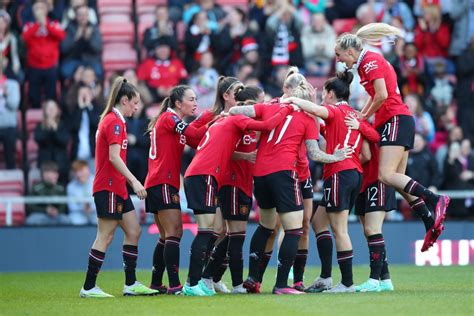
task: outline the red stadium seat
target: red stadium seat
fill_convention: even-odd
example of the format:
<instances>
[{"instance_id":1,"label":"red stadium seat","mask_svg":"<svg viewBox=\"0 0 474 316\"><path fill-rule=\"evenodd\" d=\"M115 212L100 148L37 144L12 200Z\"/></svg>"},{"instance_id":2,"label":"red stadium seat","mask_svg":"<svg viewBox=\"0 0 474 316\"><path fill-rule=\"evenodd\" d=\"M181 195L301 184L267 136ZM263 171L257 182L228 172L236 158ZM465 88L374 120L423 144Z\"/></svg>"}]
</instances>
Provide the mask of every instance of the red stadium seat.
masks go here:
<instances>
[{"instance_id":1,"label":"red stadium seat","mask_svg":"<svg viewBox=\"0 0 474 316\"><path fill-rule=\"evenodd\" d=\"M140 45L142 44L144 35L146 29L152 26L155 21L155 17L154 14L143 14L139 16L138 29L138 41Z\"/></svg>"},{"instance_id":2,"label":"red stadium seat","mask_svg":"<svg viewBox=\"0 0 474 316\"><path fill-rule=\"evenodd\" d=\"M120 22L116 22L102 23L101 22L100 29L103 39L104 44L107 43L128 43L132 44L134 39L134 24L130 21L124 21Z\"/></svg>"},{"instance_id":3,"label":"red stadium seat","mask_svg":"<svg viewBox=\"0 0 474 316\"><path fill-rule=\"evenodd\" d=\"M34 139L33 140L33 135L27 139L27 162L29 167L35 167L37 166L38 154L38 145Z\"/></svg>"},{"instance_id":4,"label":"red stadium seat","mask_svg":"<svg viewBox=\"0 0 474 316\"><path fill-rule=\"evenodd\" d=\"M103 55L102 55L104 70L107 72L121 70L126 70L132 68L136 68L137 64L137 58L136 51L129 45L125 43L117 43L113 44L105 45L103 51Z\"/></svg>"},{"instance_id":5,"label":"red stadium seat","mask_svg":"<svg viewBox=\"0 0 474 316\"><path fill-rule=\"evenodd\" d=\"M332 24L334 31L338 34L340 34L346 32L351 32L352 29L357 23L358 22L356 18L349 18L345 19L335 19Z\"/></svg>"},{"instance_id":6,"label":"red stadium seat","mask_svg":"<svg viewBox=\"0 0 474 316\"><path fill-rule=\"evenodd\" d=\"M127 14L130 16L132 12L132 1L134 0L98 0L97 7L98 5L98 11L100 16L107 14L120 13Z\"/></svg>"},{"instance_id":7,"label":"red stadium seat","mask_svg":"<svg viewBox=\"0 0 474 316\"><path fill-rule=\"evenodd\" d=\"M156 6L161 5L167 5L167 0L136 0L136 11L138 15L149 13L154 14L154 13Z\"/></svg>"},{"instance_id":8,"label":"red stadium seat","mask_svg":"<svg viewBox=\"0 0 474 316\"><path fill-rule=\"evenodd\" d=\"M114 23L129 22L130 20L130 15L126 14L119 13L115 14L106 14L102 16L101 17L101 23Z\"/></svg>"},{"instance_id":9,"label":"red stadium seat","mask_svg":"<svg viewBox=\"0 0 474 316\"><path fill-rule=\"evenodd\" d=\"M42 109L28 109L26 112L26 123L27 135L28 137L32 134L38 123L40 123L42 119L43 113L42 114Z\"/></svg>"},{"instance_id":10,"label":"red stadium seat","mask_svg":"<svg viewBox=\"0 0 474 316\"><path fill-rule=\"evenodd\" d=\"M24 224L25 218L26 217L25 206L23 203L14 203L16 204L12 204L12 225L15 226L19 226ZM7 208L5 204L4 203L0 203L0 227L6 225L6 212ZM13 194L8 194L8 196L16 197L22 195L17 193L11 193Z\"/></svg>"},{"instance_id":11,"label":"red stadium seat","mask_svg":"<svg viewBox=\"0 0 474 316\"><path fill-rule=\"evenodd\" d=\"M0 170L0 193L2 196L4 192L15 193L20 195L24 193L24 177L22 169L14 169L12 170Z\"/></svg>"}]
</instances>

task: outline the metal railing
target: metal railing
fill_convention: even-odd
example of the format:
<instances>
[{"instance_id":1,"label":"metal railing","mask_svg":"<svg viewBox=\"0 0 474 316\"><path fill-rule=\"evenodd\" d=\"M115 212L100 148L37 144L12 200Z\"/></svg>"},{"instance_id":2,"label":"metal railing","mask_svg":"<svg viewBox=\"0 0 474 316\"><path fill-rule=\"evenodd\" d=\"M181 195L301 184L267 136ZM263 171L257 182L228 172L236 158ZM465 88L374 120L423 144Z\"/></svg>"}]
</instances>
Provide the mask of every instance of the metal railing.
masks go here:
<instances>
[{"instance_id":1,"label":"metal railing","mask_svg":"<svg viewBox=\"0 0 474 316\"><path fill-rule=\"evenodd\" d=\"M13 204L24 204L26 205L31 204L66 204L70 202L79 203L93 203L94 201L92 197L85 197L73 196L71 197L65 196L0 196L0 203L6 205L6 217L5 215L6 226L11 226L13 221ZM437 193L448 195L450 198L455 199L474 198L474 190L464 190L460 191L440 191ZM139 200L137 196L133 195L131 197L134 205L138 206L138 205L142 206L143 201ZM314 193L314 199L319 201L322 197L322 193ZM401 195L397 194L397 199L402 199Z\"/></svg>"}]
</instances>

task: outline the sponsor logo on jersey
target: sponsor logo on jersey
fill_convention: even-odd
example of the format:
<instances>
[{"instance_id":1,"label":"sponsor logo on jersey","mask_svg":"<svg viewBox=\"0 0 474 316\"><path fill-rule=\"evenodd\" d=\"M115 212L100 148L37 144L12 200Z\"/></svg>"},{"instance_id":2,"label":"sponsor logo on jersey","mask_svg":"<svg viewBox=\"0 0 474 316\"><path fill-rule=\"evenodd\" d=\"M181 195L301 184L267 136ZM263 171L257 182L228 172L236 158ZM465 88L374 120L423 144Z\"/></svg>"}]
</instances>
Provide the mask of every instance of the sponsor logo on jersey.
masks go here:
<instances>
[{"instance_id":1,"label":"sponsor logo on jersey","mask_svg":"<svg viewBox=\"0 0 474 316\"><path fill-rule=\"evenodd\" d=\"M371 71L378 68L377 61L375 60L373 61L371 61L367 63L363 66L364 72L367 74Z\"/></svg>"}]
</instances>

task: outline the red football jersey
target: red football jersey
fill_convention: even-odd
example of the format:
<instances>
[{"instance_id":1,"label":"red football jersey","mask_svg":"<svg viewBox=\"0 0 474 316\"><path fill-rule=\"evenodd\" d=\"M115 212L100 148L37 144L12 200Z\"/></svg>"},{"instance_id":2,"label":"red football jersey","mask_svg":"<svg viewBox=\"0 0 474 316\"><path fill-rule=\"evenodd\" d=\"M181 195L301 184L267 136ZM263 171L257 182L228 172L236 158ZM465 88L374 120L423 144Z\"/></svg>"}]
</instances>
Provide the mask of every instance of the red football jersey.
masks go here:
<instances>
[{"instance_id":1,"label":"red football jersey","mask_svg":"<svg viewBox=\"0 0 474 316\"><path fill-rule=\"evenodd\" d=\"M370 184L375 183L378 179L379 157L379 145L376 143L369 143L371 155L371 159L363 165L363 178L361 187L360 192L364 192Z\"/></svg>"},{"instance_id":2,"label":"red football jersey","mask_svg":"<svg viewBox=\"0 0 474 316\"><path fill-rule=\"evenodd\" d=\"M182 63L179 59L174 59L163 61L151 58L144 61L139 67L137 73L137 77L141 80L146 81L149 86L153 88L167 88L172 87L179 84L180 80L187 78L188 74Z\"/></svg>"},{"instance_id":3,"label":"red football jersey","mask_svg":"<svg viewBox=\"0 0 474 316\"><path fill-rule=\"evenodd\" d=\"M300 147L305 145L303 141L313 139L318 140L318 131L317 122L302 111L295 111L289 115L275 128L269 132L262 133L258 150L256 163L254 171L254 176L263 176L280 171L289 170L296 171L296 163L298 159ZM256 116L265 119L275 113L283 105L278 103L272 104L258 104L254 105Z\"/></svg>"},{"instance_id":4,"label":"red football jersey","mask_svg":"<svg viewBox=\"0 0 474 316\"><path fill-rule=\"evenodd\" d=\"M247 117L240 115L225 117L218 120L209 128L201 142L197 148L196 154L186 172L185 177L195 175L213 175L219 186L223 183L223 179L229 167L232 154L236 149L237 144L246 130L259 130L263 131L268 130L276 126L292 111L292 107L284 107L278 112L263 122L259 122Z\"/></svg>"},{"instance_id":5,"label":"red football jersey","mask_svg":"<svg viewBox=\"0 0 474 316\"><path fill-rule=\"evenodd\" d=\"M178 189L180 188L180 174L183 151L187 136L202 138L206 131L206 127L202 126L198 129L183 122L179 116L171 109L169 109L159 117L153 129L150 133L150 147L148 163L148 174L144 185L146 189L161 184L169 184Z\"/></svg>"},{"instance_id":6,"label":"red football jersey","mask_svg":"<svg viewBox=\"0 0 474 316\"><path fill-rule=\"evenodd\" d=\"M412 115L409 110L406 104L403 103L397 83L397 77L393 67L382 55L369 51L363 51L359 59L361 63L356 65L360 78L360 82L373 100L375 92L373 81L377 79L384 79L388 94L387 98L375 114L375 120L374 124L375 128L379 128L392 117L396 115Z\"/></svg>"},{"instance_id":7,"label":"red football jersey","mask_svg":"<svg viewBox=\"0 0 474 316\"><path fill-rule=\"evenodd\" d=\"M326 179L338 172L345 170L355 169L362 172L359 156L362 146L363 138L361 134L358 130L349 129L344 122L345 116L356 116L357 114L354 109L345 102L339 102L334 105L330 104L325 106L329 114L327 119L325 119L325 126L326 152L329 154L333 154L336 146L339 145L339 149L348 146L353 147L355 152L352 155L352 157L338 162L325 164L323 170L323 179Z\"/></svg>"},{"instance_id":8,"label":"red football jersey","mask_svg":"<svg viewBox=\"0 0 474 316\"><path fill-rule=\"evenodd\" d=\"M207 124L214 119L214 115L212 111L207 110L203 112L189 125L195 128L200 128L205 125ZM192 137L187 137L187 145L188 145L193 148L197 148L202 138L202 137L198 138Z\"/></svg>"},{"instance_id":9,"label":"red football jersey","mask_svg":"<svg viewBox=\"0 0 474 316\"><path fill-rule=\"evenodd\" d=\"M299 182L304 181L310 177L309 162L307 155L306 147L303 143L299 150L298 157L296 167L296 172L298 176Z\"/></svg>"},{"instance_id":10,"label":"red football jersey","mask_svg":"<svg viewBox=\"0 0 474 316\"><path fill-rule=\"evenodd\" d=\"M120 153L121 159L126 163L127 144L128 144L125 120L121 113L114 108L111 112L106 115L99 125L96 136L96 146L95 150L96 164L96 172L93 184L93 193L105 190L112 192L123 198L125 201L128 197L128 193L126 185L126 179L112 164L109 159L109 146L113 144L119 144L121 148Z\"/></svg>"},{"instance_id":11,"label":"red football jersey","mask_svg":"<svg viewBox=\"0 0 474 316\"><path fill-rule=\"evenodd\" d=\"M230 168L226 172L222 182L221 186L227 185L236 187L243 191L246 195L252 197L253 177L254 164L246 160L231 160L230 164ZM237 147L235 151L246 153L254 152L257 148L257 136L256 132L252 131L245 134L239 141Z\"/></svg>"}]
</instances>

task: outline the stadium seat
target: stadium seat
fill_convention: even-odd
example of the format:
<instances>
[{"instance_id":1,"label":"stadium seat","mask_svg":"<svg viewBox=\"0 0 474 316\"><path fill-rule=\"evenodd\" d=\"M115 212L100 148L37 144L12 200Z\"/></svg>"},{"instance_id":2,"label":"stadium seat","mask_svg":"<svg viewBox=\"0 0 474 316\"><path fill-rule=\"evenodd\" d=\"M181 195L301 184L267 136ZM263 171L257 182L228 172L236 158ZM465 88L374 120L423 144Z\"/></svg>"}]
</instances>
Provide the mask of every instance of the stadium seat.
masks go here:
<instances>
[{"instance_id":1,"label":"stadium seat","mask_svg":"<svg viewBox=\"0 0 474 316\"><path fill-rule=\"evenodd\" d=\"M102 56L104 69L107 72L121 70L126 70L132 68L136 68L137 64L137 58L136 51L129 44L119 43L104 45L103 54Z\"/></svg>"},{"instance_id":2,"label":"stadium seat","mask_svg":"<svg viewBox=\"0 0 474 316\"><path fill-rule=\"evenodd\" d=\"M27 138L29 138L32 134L38 123L40 123L42 119L43 114L42 113L42 109L28 109L26 112L26 122Z\"/></svg>"},{"instance_id":3,"label":"stadium seat","mask_svg":"<svg viewBox=\"0 0 474 316\"><path fill-rule=\"evenodd\" d=\"M21 203L15 203L13 204L12 205L12 225L15 226L20 226L24 224L25 219L26 215L25 208L25 204ZM6 211L7 209L6 204L2 203L0 203L0 227L6 225ZM14 193L10 193L12 194L8 194L8 196L14 197L18 197L22 195L23 194ZM5 193L1 195L6 196Z\"/></svg>"},{"instance_id":4,"label":"stadium seat","mask_svg":"<svg viewBox=\"0 0 474 316\"><path fill-rule=\"evenodd\" d=\"M103 38L103 44L110 43L128 43L133 44L134 36L134 25L129 19L128 21L112 22L107 22L101 23L100 28L101 33Z\"/></svg>"},{"instance_id":5,"label":"stadium seat","mask_svg":"<svg viewBox=\"0 0 474 316\"><path fill-rule=\"evenodd\" d=\"M117 23L126 22L130 21L130 15L121 13L114 13L112 14L106 14L102 16L101 17L101 24L104 23Z\"/></svg>"},{"instance_id":6,"label":"stadium seat","mask_svg":"<svg viewBox=\"0 0 474 316\"><path fill-rule=\"evenodd\" d=\"M136 11L138 15L141 15L145 13L154 13L156 6L161 5L167 5L167 0L136 0Z\"/></svg>"},{"instance_id":7,"label":"stadium seat","mask_svg":"<svg viewBox=\"0 0 474 316\"><path fill-rule=\"evenodd\" d=\"M99 14L102 18L103 15L108 14L120 13L127 14L130 16L132 13L132 1L134 0L98 0L97 7L98 5L98 10Z\"/></svg>"},{"instance_id":8,"label":"stadium seat","mask_svg":"<svg viewBox=\"0 0 474 316\"><path fill-rule=\"evenodd\" d=\"M20 194L20 195L24 193L24 177L22 169L14 169L12 170L0 170L0 195L4 195L5 192L14 193Z\"/></svg>"},{"instance_id":9,"label":"stadium seat","mask_svg":"<svg viewBox=\"0 0 474 316\"><path fill-rule=\"evenodd\" d=\"M41 181L41 173L39 168L38 168L32 167L34 168L30 168L28 172L28 191L31 192L33 186Z\"/></svg>"},{"instance_id":10,"label":"stadium seat","mask_svg":"<svg viewBox=\"0 0 474 316\"><path fill-rule=\"evenodd\" d=\"M32 134L27 140L27 147L26 145L27 151L27 163L29 167L33 167L37 166L38 156L38 145L34 139Z\"/></svg>"},{"instance_id":11,"label":"stadium seat","mask_svg":"<svg viewBox=\"0 0 474 316\"><path fill-rule=\"evenodd\" d=\"M148 14L143 14L139 16L138 25L138 43L141 45L143 41L144 34L146 29L152 26L155 21L155 17L154 14L150 14L146 13Z\"/></svg>"},{"instance_id":12,"label":"stadium seat","mask_svg":"<svg viewBox=\"0 0 474 316\"><path fill-rule=\"evenodd\" d=\"M352 29L357 23L358 22L356 18L348 18L346 19L335 19L332 24L334 30L338 35L345 32L351 32Z\"/></svg>"}]
</instances>

